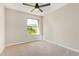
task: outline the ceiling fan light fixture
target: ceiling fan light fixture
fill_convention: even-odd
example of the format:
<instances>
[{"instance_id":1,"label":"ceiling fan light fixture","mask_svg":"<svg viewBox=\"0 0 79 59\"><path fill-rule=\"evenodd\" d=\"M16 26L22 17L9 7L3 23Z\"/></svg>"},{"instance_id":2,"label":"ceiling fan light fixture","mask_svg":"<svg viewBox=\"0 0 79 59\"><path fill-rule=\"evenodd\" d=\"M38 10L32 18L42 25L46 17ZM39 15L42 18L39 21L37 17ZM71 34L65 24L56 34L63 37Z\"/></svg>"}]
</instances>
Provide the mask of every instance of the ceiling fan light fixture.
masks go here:
<instances>
[{"instance_id":1,"label":"ceiling fan light fixture","mask_svg":"<svg viewBox=\"0 0 79 59\"><path fill-rule=\"evenodd\" d=\"M35 7L34 5L26 4L28 3L23 3L23 5L25 5L30 6L35 8L32 10L31 11L31 12L36 11L44 12L43 11L43 10L39 8L42 7L50 6L50 3L45 4L41 5L40 5L37 3L35 3Z\"/></svg>"},{"instance_id":2,"label":"ceiling fan light fixture","mask_svg":"<svg viewBox=\"0 0 79 59\"><path fill-rule=\"evenodd\" d=\"M35 11L39 11L39 8L35 8L34 12Z\"/></svg>"}]
</instances>

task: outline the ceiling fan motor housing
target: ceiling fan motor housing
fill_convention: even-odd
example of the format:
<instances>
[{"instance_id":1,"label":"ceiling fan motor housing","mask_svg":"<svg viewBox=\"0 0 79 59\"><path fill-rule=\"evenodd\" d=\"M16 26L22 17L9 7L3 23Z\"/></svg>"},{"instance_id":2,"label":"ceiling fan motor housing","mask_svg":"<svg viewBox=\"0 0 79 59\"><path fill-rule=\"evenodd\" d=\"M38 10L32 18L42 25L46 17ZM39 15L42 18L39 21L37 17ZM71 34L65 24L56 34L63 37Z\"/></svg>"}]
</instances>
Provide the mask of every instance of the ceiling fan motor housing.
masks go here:
<instances>
[{"instance_id":1,"label":"ceiling fan motor housing","mask_svg":"<svg viewBox=\"0 0 79 59\"><path fill-rule=\"evenodd\" d=\"M39 8L38 2L37 4L36 2L35 8Z\"/></svg>"}]
</instances>

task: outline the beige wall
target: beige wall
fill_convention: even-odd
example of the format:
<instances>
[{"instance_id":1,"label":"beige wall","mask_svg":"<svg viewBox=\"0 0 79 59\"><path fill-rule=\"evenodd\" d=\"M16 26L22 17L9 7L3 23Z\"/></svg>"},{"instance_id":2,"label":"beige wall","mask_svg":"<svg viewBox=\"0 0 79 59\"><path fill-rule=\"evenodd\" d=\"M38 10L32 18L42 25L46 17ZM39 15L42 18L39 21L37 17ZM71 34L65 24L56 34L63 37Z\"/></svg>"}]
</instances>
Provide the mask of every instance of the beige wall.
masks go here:
<instances>
[{"instance_id":1,"label":"beige wall","mask_svg":"<svg viewBox=\"0 0 79 59\"><path fill-rule=\"evenodd\" d=\"M65 45L63 46L69 47L73 49L77 49L79 52L79 4L70 4L66 6L63 6L65 7L58 9L60 10L56 10L56 11L49 14L45 16L44 17L44 21L43 19L44 24L43 28L44 26L43 30L44 29L43 31L45 32L43 33L44 35L44 39L48 40L52 42L54 42L58 44Z\"/></svg>"},{"instance_id":2,"label":"beige wall","mask_svg":"<svg viewBox=\"0 0 79 59\"><path fill-rule=\"evenodd\" d=\"M4 5L3 7L0 3L0 54L3 50L4 48L4 44L5 40L4 42L5 38L5 18L4 11L5 13L4 9Z\"/></svg>"},{"instance_id":3,"label":"beige wall","mask_svg":"<svg viewBox=\"0 0 79 59\"><path fill-rule=\"evenodd\" d=\"M34 40L40 40L38 39L42 40L42 31L41 32L41 34L37 36L29 36L24 32L26 31L24 31L27 26L26 21L26 19L30 18L35 19L39 19L40 26L41 31L43 29L42 28L41 25L42 27L41 22L42 22L41 17L29 14L22 12L10 9L7 9L6 7L6 45L10 45L17 44L29 41Z\"/></svg>"}]
</instances>

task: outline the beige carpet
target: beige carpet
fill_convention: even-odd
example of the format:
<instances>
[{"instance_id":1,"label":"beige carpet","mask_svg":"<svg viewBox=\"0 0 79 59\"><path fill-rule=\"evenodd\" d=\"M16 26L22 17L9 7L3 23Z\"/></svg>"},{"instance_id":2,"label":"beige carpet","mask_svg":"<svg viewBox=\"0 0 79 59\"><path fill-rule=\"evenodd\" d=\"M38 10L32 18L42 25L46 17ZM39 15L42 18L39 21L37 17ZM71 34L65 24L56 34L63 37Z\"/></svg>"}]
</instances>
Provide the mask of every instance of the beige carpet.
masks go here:
<instances>
[{"instance_id":1,"label":"beige carpet","mask_svg":"<svg viewBox=\"0 0 79 59\"><path fill-rule=\"evenodd\" d=\"M36 41L32 42L21 44L16 45L7 47L5 49L1 55L4 56L78 56L79 54L79 53L66 49L58 46L45 41Z\"/></svg>"}]
</instances>

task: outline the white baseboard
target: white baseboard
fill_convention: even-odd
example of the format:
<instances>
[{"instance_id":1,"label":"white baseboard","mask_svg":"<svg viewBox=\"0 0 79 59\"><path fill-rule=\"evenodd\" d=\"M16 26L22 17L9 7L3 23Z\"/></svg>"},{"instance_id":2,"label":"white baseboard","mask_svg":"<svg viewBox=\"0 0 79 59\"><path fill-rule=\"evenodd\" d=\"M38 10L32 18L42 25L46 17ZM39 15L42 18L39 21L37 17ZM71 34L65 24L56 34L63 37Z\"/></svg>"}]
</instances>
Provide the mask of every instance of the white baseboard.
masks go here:
<instances>
[{"instance_id":1,"label":"white baseboard","mask_svg":"<svg viewBox=\"0 0 79 59\"><path fill-rule=\"evenodd\" d=\"M36 41L40 41L38 40L29 40L27 41L15 43L8 44L4 47L7 47L20 44L31 42Z\"/></svg>"},{"instance_id":2,"label":"white baseboard","mask_svg":"<svg viewBox=\"0 0 79 59\"><path fill-rule=\"evenodd\" d=\"M79 53L79 50L77 49L72 48L65 45L60 44L55 42L51 42L50 40L44 40L51 43L62 47L68 49L76 52Z\"/></svg>"}]
</instances>

